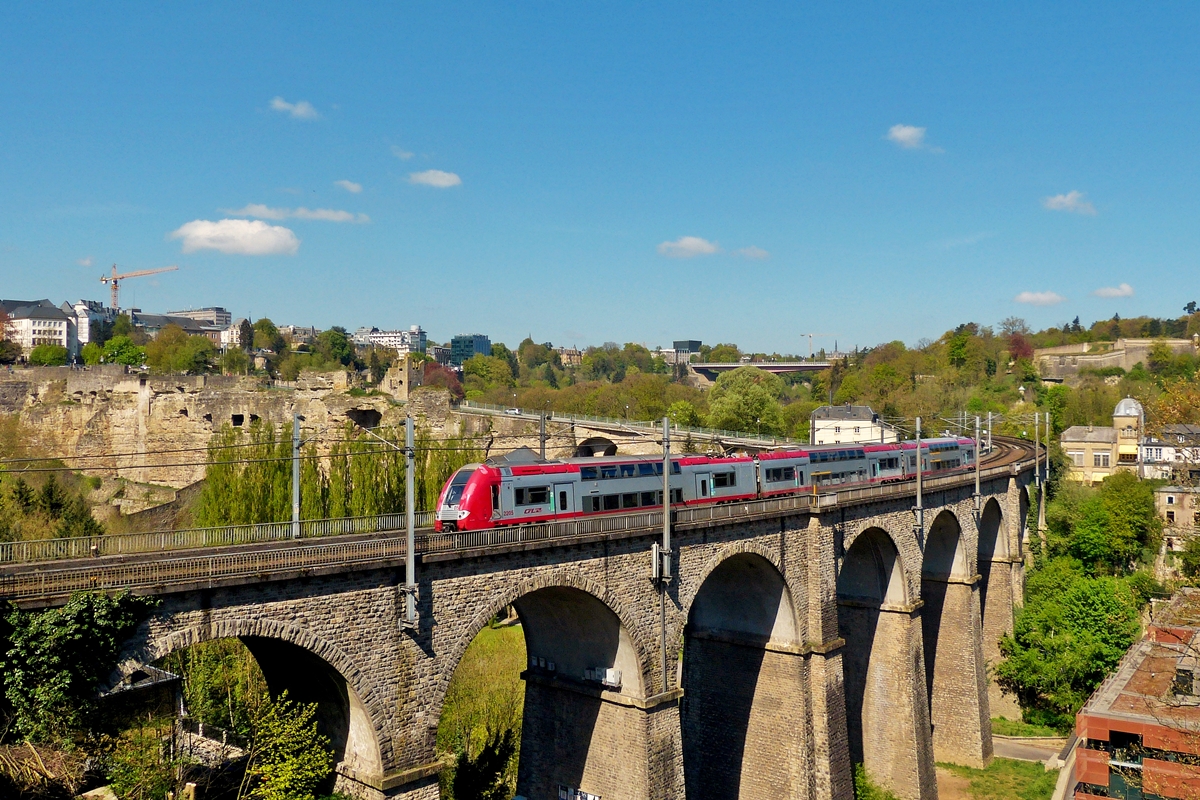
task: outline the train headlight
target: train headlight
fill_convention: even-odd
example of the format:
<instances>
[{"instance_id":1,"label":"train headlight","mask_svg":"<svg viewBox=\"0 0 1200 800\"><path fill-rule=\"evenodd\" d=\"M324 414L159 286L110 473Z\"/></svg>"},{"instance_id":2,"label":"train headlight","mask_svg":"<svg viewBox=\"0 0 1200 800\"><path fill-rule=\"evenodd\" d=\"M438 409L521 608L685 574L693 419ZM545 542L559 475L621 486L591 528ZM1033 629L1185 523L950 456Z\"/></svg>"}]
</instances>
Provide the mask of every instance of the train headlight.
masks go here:
<instances>
[{"instance_id":1,"label":"train headlight","mask_svg":"<svg viewBox=\"0 0 1200 800\"><path fill-rule=\"evenodd\" d=\"M470 512L467 510L459 510L457 513L457 519L460 521L465 519L469 516Z\"/></svg>"}]
</instances>

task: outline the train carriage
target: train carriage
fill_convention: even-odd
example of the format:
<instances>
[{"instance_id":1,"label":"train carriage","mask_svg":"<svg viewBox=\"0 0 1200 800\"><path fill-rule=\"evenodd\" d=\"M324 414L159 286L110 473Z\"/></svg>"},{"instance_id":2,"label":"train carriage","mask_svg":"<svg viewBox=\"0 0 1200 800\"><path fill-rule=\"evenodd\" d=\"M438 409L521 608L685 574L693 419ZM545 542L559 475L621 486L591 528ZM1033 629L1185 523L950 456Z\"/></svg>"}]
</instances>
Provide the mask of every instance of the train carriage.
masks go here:
<instances>
[{"instance_id":1,"label":"train carriage","mask_svg":"<svg viewBox=\"0 0 1200 800\"><path fill-rule=\"evenodd\" d=\"M663 459L650 456L616 456L545 461L526 449L461 468L447 482L438 500L435 527L438 531L466 530L553 521L662 508ZM762 453L755 457L678 456L671 459L671 504L684 506L726 503L793 494L831 490L914 479L919 461L924 475L934 475L975 468L976 454L973 440L948 437L922 440L919 460L915 442L813 446Z\"/></svg>"}]
</instances>

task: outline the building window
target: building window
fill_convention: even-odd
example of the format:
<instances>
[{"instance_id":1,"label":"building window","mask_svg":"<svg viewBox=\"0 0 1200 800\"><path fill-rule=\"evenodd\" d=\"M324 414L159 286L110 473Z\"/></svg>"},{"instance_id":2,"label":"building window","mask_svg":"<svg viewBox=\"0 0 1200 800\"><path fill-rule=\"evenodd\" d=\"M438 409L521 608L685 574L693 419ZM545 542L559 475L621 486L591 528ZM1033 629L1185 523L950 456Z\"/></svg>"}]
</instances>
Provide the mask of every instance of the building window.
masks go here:
<instances>
[{"instance_id":1,"label":"building window","mask_svg":"<svg viewBox=\"0 0 1200 800\"><path fill-rule=\"evenodd\" d=\"M857 425L854 429L854 433L857 434L859 434L861 430L862 429L858 426Z\"/></svg>"},{"instance_id":2,"label":"building window","mask_svg":"<svg viewBox=\"0 0 1200 800\"><path fill-rule=\"evenodd\" d=\"M1166 501L1168 505L1173 505L1175 502L1175 498L1173 495L1169 495L1166 497Z\"/></svg>"},{"instance_id":3,"label":"building window","mask_svg":"<svg viewBox=\"0 0 1200 800\"><path fill-rule=\"evenodd\" d=\"M1168 510L1166 513L1167 522L1173 525L1175 521L1175 512L1172 510Z\"/></svg>"},{"instance_id":4,"label":"building window","mask_svg":"<svg viewBox=\"0 0 1200 800\"><path fill-rule=\"evenodd\" d=\"M840 426L835 426L835 433L840 433Z\"/></svg>"},{"instance_id":5,"label":"building window","mask_svg":"<svg viewBox=\"0 0 1200 800\"><path fill-rule=\"evenodd\" d=\"M1110 466L1110 453L1093 453L1093 467L1104 467L1106 468Z\"/></svg>"},{"instance_id":6,"label":"building window","mask_svg":"<svg viewBox=\"0 0 1200 800\"><path fill-rule=\"evenodd\" d=\"M1085 453L1082 451L1070 451L1068 455L1074 466L1080 467L1084 466L1084 461Z\"/></svg>"}]
</instances>

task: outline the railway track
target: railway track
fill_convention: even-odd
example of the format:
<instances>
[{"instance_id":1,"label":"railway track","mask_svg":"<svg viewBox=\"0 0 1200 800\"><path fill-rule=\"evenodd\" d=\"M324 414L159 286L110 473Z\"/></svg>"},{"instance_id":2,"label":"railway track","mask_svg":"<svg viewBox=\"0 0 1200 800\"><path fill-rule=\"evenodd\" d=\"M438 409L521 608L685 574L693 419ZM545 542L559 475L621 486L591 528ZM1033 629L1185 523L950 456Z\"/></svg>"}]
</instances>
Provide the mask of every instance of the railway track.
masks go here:
<instances>
[{"instance_id":1,"label":"railway track","mask_svg":"<svg viewBox=\"0 0 1200 800\"><path fill-rule=\"evenodd\" d=\"M107 591L126 589L153 594L186 589L343 572L348 570L398 567L404 563L407 548L400 515L307 522L309 538L292 539L290 523L128 535L138 540L107 536L76 543L72 550L93 555L0 564L0 597L22 603L46 604L84 590ZM436 533L427 526L417 531L416 548L423 559L470 557L514 549L642 535L662 529L662 512L646 512L470 532ZM914 484L907 482L829 492L673 510L673 525L682 530L707 525L741 522L873 502L916 494ZM981 481L1009 475L1032 466L1035 451L1032 443L996 437L992 453L980 463ZM924 480L926 494L973 484L975 473L967 472ZM112 543L130 548L118 553L99 553L99 545ZM156 535L161 548L134 551L137 545L154 544ZM255 541L256 531L265 538Z\"/></svg>"}]
</instances>

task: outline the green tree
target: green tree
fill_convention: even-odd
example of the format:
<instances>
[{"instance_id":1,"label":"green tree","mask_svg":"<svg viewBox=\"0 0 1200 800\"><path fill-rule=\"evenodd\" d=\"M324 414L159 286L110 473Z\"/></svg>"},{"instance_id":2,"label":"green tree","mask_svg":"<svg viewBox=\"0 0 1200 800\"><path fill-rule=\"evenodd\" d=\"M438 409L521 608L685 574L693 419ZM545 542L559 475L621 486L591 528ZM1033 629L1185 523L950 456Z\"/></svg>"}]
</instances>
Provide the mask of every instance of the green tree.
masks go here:
<instances>
[{"instance_id":1,"label":"green tree","mask_svg":"<svg viewBox=\"0 0 1200 800\"><path fill-rule=\"evenodd\" d=\"M508 766L516 750L517 742L512 729L507 729L502 732L493 734L485 744L478 756L472 759L466 751L460 753L456 762L453 783L453 795L456 800L508 800L512 790L505 779Z\"/></svg>"},{"instance_id":2,"label":"green tree","mask_svg":"<svg viewBox=\"0 0 1200 800\"><path fill-rule=\"evenodd\" d=\"M252 722L252 737L248 752L246 772L238 798L247 797L259 800L315 800L317 791L333 770L333 759L329 739L318 732L316 719L317 705L292 702L285 691L277 698L266 698L256 707Z\"/></svg>"},{"instance_id":3,"label":"green tree","mask_svg":"<svg viewBox=\"0 0 1200 800\"><path fill-rule=\"evenodd\" d=\"M735 363L739 361L742 354L740 350L736 344L718 344L711 349L707 356L707 360L711 363Z\"/></svg>"},{"instance_id":4,"label":"green tree","mask_svg":"<svg viewBox=\"0 0 1200 800\"><path fill-rule=\"evenodd\" d=\"M255 333L254 328L248 319L243 318L239 325L239 342L242 349L246 351L253 349Z\"/></svg>"},{"instance_id":5,"label":"green tree","mask_svg":"<svg viewBox=\"0 0 1200 800\"><path fill-rule=\"evenodd\" d=\"M189 335L177 325L165 325L153 340L146 345L146 362L155 372L170 373L202 374L208 370L216 354L216 350L212 342L204 335Z\"/></svg>"},{"instance_id":6,"label":"green tree","mask_svg":"<svg viewBox=\"0 0 1200 800\"><path fill-rule=\"evenodd\" d=\"M783 434L783 422L782 409L778 399L783 392L783 383L780 378L752 366L738 368L719 377L710 393L708 425L714 428L746 432Z\"/></svg>"},{"instance_id":7,"label":"green tree","mask_svg":"<svg viewBox=\"0 0 1200 800\"><path fill-rule=\"evenodd\" d=\"M668 410L667 415L673 424L688 427L699 427L702 423L700 416L694 405L690 402L681 400L671 404Z\"/></svg>"},{"instance_id":8,"label":"green tree","mask_svg":"<svg viewBox=\"0 0 1200 800\"><path fill-rule=\"evenodd\" d=\"M84 364L91 366L100 364L103 357L104 351L102 346L96 342L93 341L86 344L81 350L80 356Z\"/></svg>"},{"instance_id":9,"label":"green tree","mask_svg":"<svg viewBox=\"0 0 1200 800\"><path fill-rule=\"evenodd\" d=\"M9 645L0 662L6 700L13 713L12 727L21 736L40 742L67 741L101 728L106 722L98 712L97 692L114 668L121 645L156 601L125 594L109 597L103 594L77 593L62 607L38 612L10 611L7 615Z\"/></svg>"},{"instance_id":10,"label":"green tree","mask_svg":"<svg viewBox=\"0 0 1200 800\"><path fill-rule=\"evenodd\" d=\"M140 366L145 362L146 354L145 348L135 344L130 336L123 334L112 336L103 346L103 362L122 364L130 366Z\"/></svg>"},{"instance_id":11,"label":"green tree","mask_svg":"<svg viewBox=\"0 0 1200 800\"><path fill-rule=\"evenodd\" d=\"M235 375L245 374L249 371L250 362L249 358L245 351L239 348L231 347L224 352L221 357L220 362L222 372Z\"/></svg>"},{"instance_id":12,"label":"green tree","mask_svg":"<svg viewBox=\"0 0 1200 800\"><path fill-rule=\"evenodd\" d=\"M479 388L486 389L496 387L510 387L515 385L513 372L507 359L497 356L486 356L478 354L465 361L463 365L463 374L468 383L475 383Z\"/></svg>"},{"instance_id":13,"label":"green tree","mask_svg":"<svg viewBox=\"0 0 1200 800\"><path fill-rule=\"evenodd\" d=\"M59 366L67 364L69 356L67 348L56 344L41 344L34 347L27 358L30 364L45 366Z\"/></svg>"},{"instance_id":14,"label":"green tree","mask_svg":"<svg viewBox=\"0 0 1200 800\"><path fill-rule=\"evenodd\" d=\"M111 337L121 336L132 337L135 331L130 315L126 313L120 313L117 317L112 326L111 333Z\"/></svg>"},{"instance_id":15,"label":"green tree","mask_svg":"<svg viewBox=\"0 0 1200 800\"><path fill-rule=\"evenodd\" d=\"M277 327L269 318L262 318L253 324L254 333L253 340L253 347L260 349L265 349L277 353L281 352L285 345L284 339Z\"/></svg>"},{"instance_id":16,"label":"green tree","mask_svg":"<svg viewBox=\"0 0 1200 800\"><path fill-rule=\"evenodd\" d=\"M317 337L314 349L327 360L348 366L354 358L354 346L345 329L337 326L321 332Z\"/></svg>"},{"instance_id":17,"label":"green tree","mask_svg":"<svg viewBox=\"0 0 1200 800\"><path fill-rule=\"evenodd\" d=\"M1087 577L1080 562L1067 558L1057 558L1031 574L1027 582L1025 606L1018 612L1013 634L1000 641L1004 660L996 667L997 683L1018 697L1027 722L1065 728L1073 722L1073 716L1101 680L1111 671L1137 636L1139 602L1124 579Z\"/></svg>"}]
</instances>

